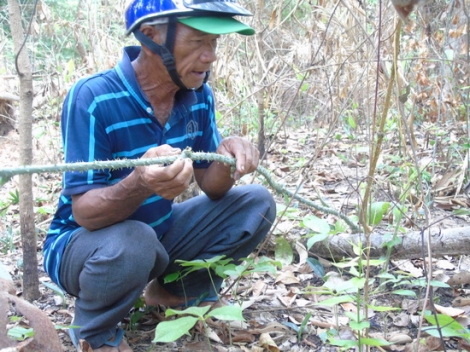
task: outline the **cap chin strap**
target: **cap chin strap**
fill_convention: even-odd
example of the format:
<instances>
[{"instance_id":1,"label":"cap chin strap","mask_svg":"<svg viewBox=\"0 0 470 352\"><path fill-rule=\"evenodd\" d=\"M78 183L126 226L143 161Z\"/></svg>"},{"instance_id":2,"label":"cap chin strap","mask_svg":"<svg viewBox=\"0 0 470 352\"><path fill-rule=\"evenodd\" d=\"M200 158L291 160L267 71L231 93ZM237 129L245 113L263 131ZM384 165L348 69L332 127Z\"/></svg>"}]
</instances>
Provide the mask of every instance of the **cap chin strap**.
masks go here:
<instances>
[{"instance_id":1,"label":"cap chin strap","mask_svg":"<svg viewBox=\"0 0 470 352\"><path fill-rule=\"evenodd\" d=\"M173 51L175 39L177 18L173 16L169 17L169 18L166 42L164 46L157 44L138 29L134 30L134 34L136 38L139 42L147 47L154 53L162 58L163 63L167 70L172 80L181 90L186 91L190 91L195 89L188 89L180 79L176 69L175 59L172 53ZM206 83L209 77L209 72L206 72L206 76L203 83ZM202 86L195 90L198 91L202 90Z\"/></svg>"},{"instance_id":2,"label":"cap chin strap","mask_svg":"<svg viewBox=\"0 0 470 352\"><path fill-rule=\"evenodd\" d=\"M138 29L134 31L135 38L142 44L149 48L152 52L161 57L164 64L171 78L176 85L181 89L188 90L188 89L181 81L176 70L175 60L173 55L166 46L163 46L156 43L144 34Z\"/></svg>"}]
</instances>

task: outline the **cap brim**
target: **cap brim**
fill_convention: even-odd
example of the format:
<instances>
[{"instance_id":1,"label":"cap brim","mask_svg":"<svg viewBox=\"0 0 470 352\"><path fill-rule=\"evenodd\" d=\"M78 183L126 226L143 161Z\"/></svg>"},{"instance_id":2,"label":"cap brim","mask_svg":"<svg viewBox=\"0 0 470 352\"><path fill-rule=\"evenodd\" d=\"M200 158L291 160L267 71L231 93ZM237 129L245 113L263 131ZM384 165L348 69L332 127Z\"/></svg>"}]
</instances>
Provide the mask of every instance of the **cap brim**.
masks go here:
<instances>
[{"instance_id":1,"label":"cap brim","mask_svg":"<svg viewBox=\"0 0 470 352\"><path fill-rule=\"evenodd\" d=\"M178 22L185 24L185 25L200 31L211 34L220 35L234 33L238 33L244 35L251 35L255 34L255 30L249 26L233 18L229 17L188 17L186 18L178 18Z\"/></svg>"}]
</instances>

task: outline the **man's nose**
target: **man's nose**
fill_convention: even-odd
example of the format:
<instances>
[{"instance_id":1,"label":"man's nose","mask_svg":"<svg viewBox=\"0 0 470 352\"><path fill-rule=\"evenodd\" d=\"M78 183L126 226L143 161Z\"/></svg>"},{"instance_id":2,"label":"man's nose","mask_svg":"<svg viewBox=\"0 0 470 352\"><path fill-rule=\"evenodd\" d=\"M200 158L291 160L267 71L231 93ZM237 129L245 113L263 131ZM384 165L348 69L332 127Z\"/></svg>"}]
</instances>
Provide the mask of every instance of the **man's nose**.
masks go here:
<instances>
[{"instance_id":1,"label":"man's nose","mask_svg":"<svg viewBox=\"0 0 470 352\"><path fill-rule=\"evenodd\" d=\"M201 60L205 63L212 63L216 61L217 59L216 48L211 45L205 48L201 55Z\"/></svg>"}]
</instances>

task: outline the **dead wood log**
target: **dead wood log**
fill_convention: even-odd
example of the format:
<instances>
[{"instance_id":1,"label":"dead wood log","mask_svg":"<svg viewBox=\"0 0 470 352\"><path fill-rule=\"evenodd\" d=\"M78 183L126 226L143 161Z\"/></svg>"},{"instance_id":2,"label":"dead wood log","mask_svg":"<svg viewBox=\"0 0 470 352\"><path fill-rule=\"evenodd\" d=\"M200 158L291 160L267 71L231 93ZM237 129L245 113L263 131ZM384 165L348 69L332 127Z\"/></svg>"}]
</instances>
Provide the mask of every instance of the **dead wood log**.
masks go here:
<instances>
[{"instance_id":1,"label":"dead wood log","mask_svg":"<svg viewBox=\"0 0 470 352\"><path fill-rule=\"evenodd\" d=\"M470 227L461 227L441 230L437 227L430 229L430 241L433 257L440 257L446 255L462 255L470 253ZM361 244L362 249L366 247L366 239L364 234L342 234L329 237L326 241L315 243L310 249L311 253L323 258L329 258L337 260L345 258L353 258L357 256L354 251L353 245ZM392 247L391 258L396 259L422 258L424 249L424 256L427 256L427 233L422 234L418 231L405 234L399 236L399 242ZM371 249L370 254L372 258L377 258L385 256L387 252L386 244L390 240L390 236L378 233L373 233L370 237Z\"/></svg>"},{"instance_id":2,"label":"dead wood log","mask_svg":"<svg viewBox=\"0 0 470 352\"><path fill-rule=\"evenodd\" d=\"M52 323L46 314L30 303L20 298L16 297L13 282L10 277L4 266L0 262L0 351L12 349L12 350L22 352L60 352L63 350L56 331ZM30 325L34 332L34 337L29 338L24 341L17 343L8 337L6 326L8 323L8 312L12 306L15 311L21 314L28 320Z\"/></svg>"}]
</instances>

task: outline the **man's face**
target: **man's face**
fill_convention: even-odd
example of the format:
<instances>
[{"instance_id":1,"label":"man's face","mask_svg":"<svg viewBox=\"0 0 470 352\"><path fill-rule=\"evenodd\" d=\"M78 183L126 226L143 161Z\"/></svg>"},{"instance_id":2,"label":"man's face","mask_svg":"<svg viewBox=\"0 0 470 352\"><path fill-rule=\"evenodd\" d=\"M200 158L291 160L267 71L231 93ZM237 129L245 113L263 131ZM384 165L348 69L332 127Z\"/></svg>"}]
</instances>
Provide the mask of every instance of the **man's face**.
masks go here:
<instances>
[{"instance_id":1,"label":"man's face","mask_svg":"<svg viewBox=\"0 0 470 352\"><path fill-rule=\"evenodd\" d=\"M177 25L174 51L174 55L176 64L176 68L181 80L186 87L191 89L200 87L203 83L207 71L209 71L212 63L217 59L216 53L217 41L219 35L208 34L178 23Z\"/></svg>"}]
</instances>

